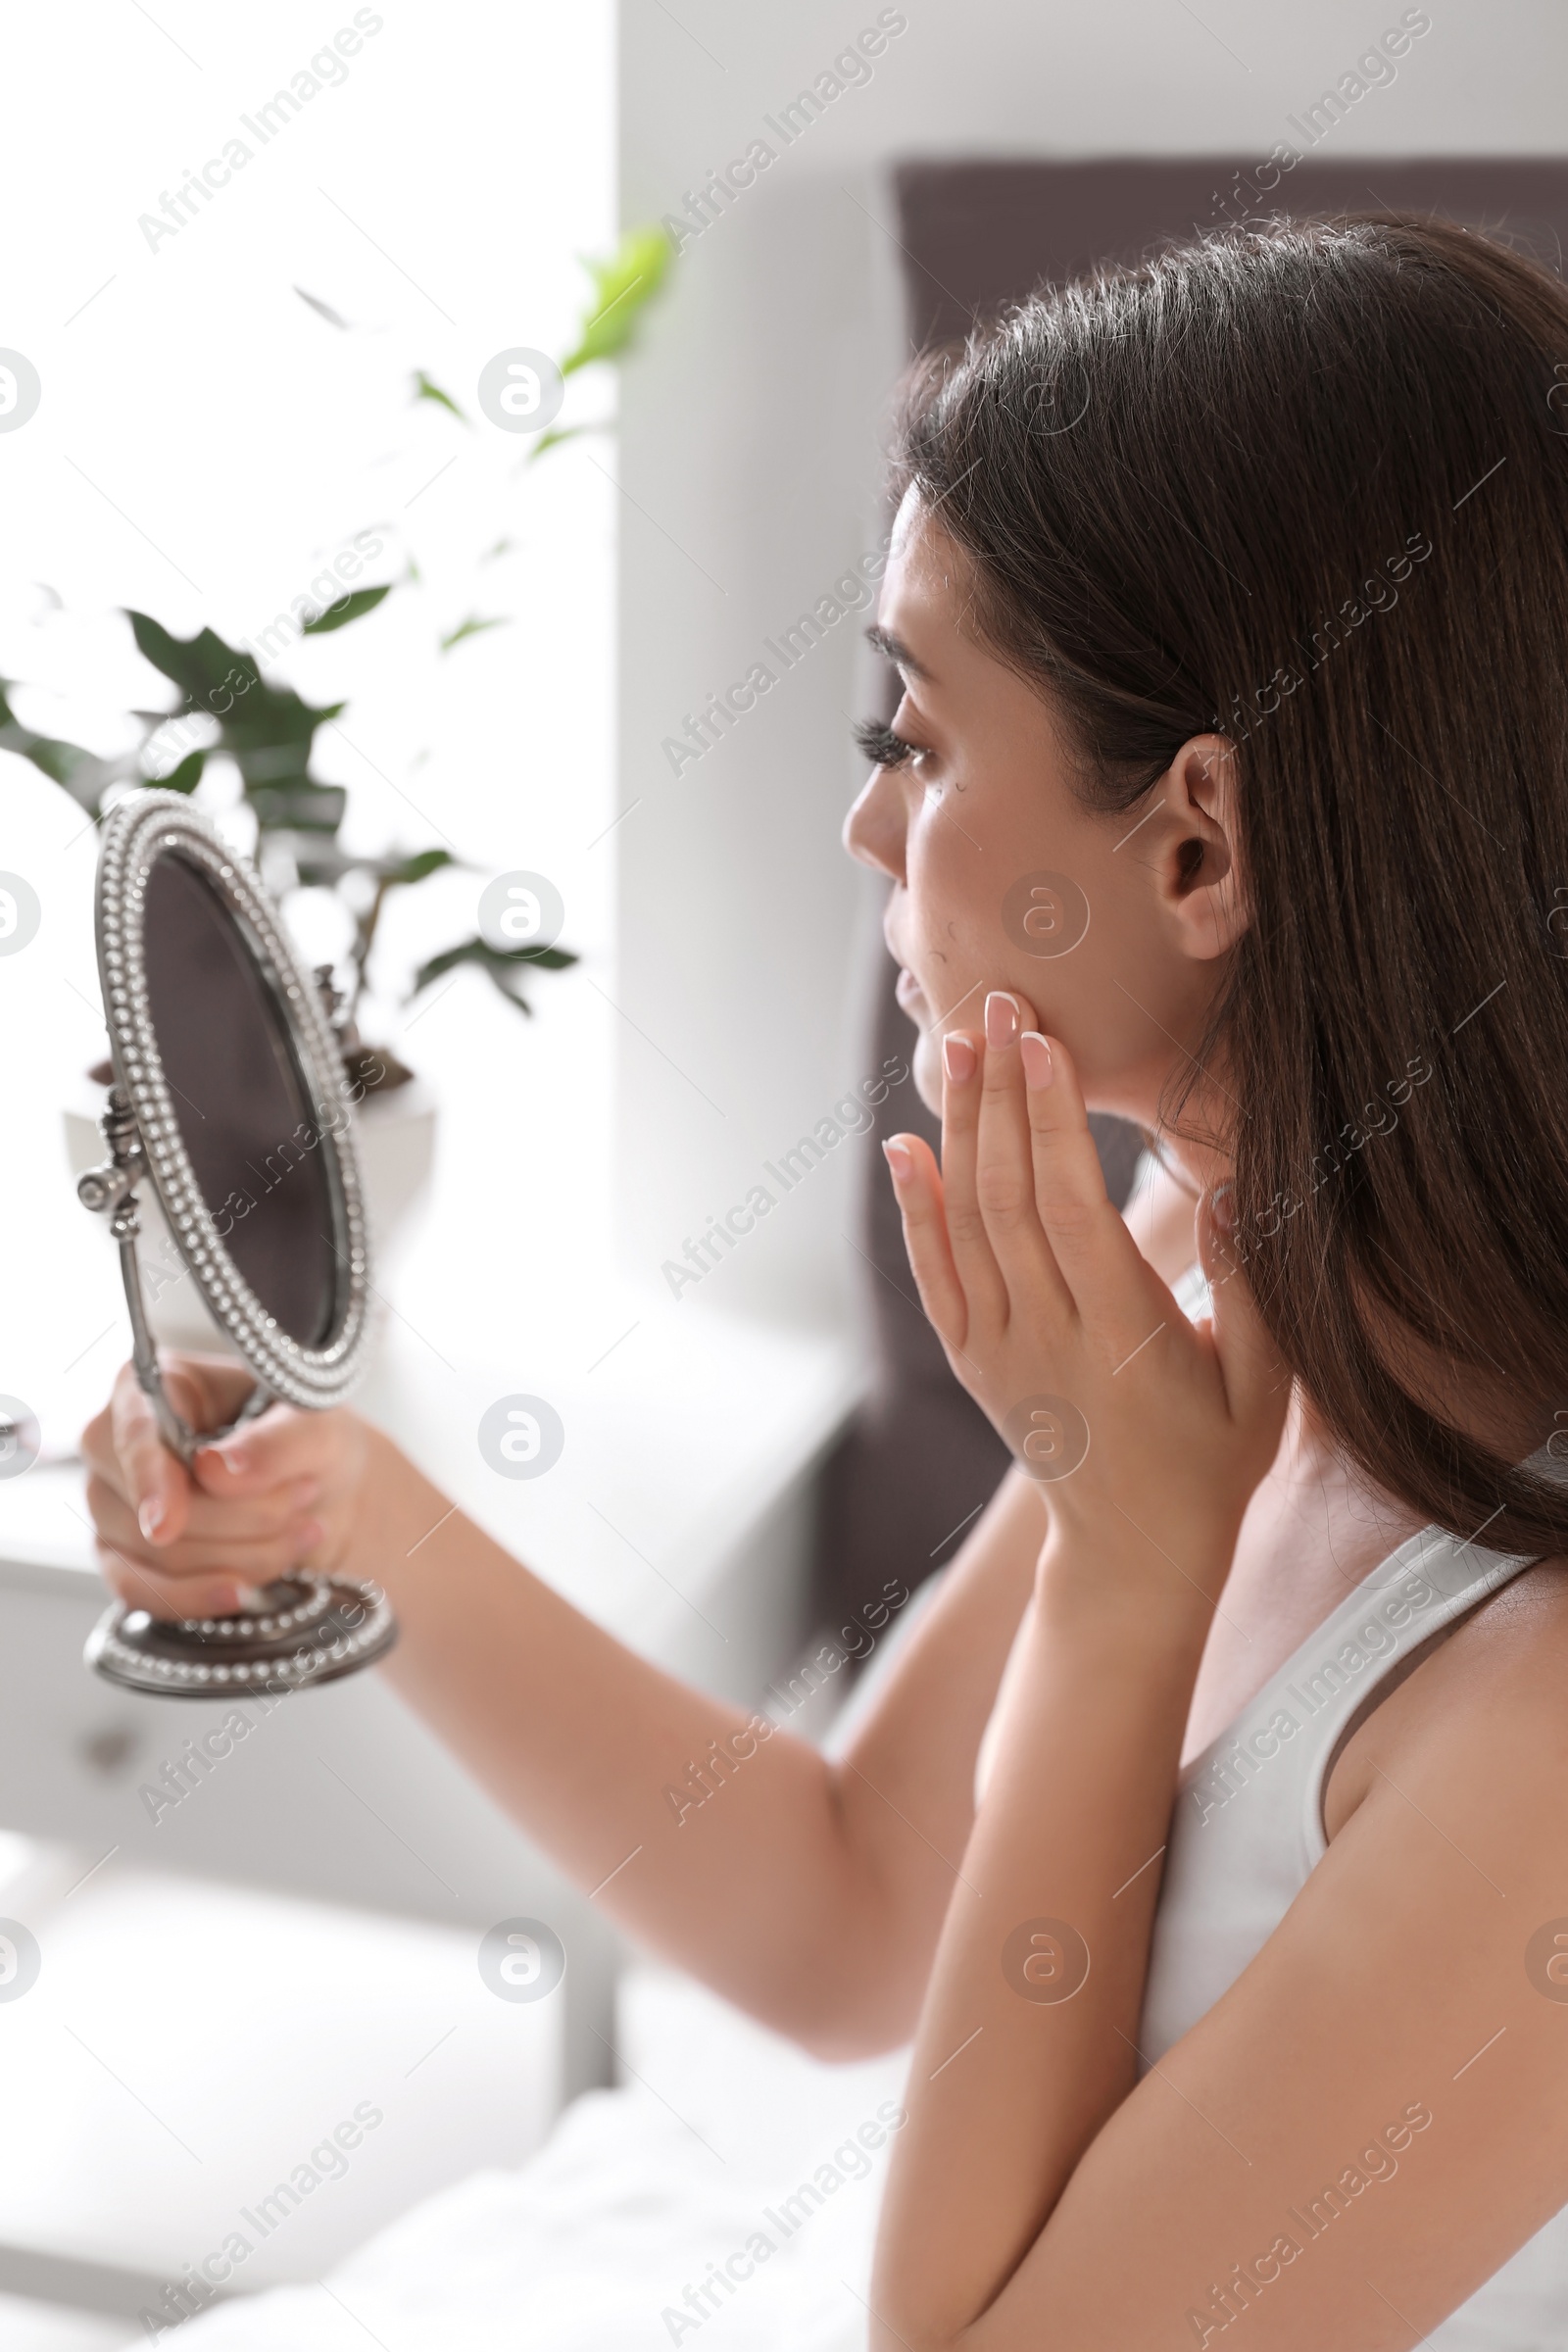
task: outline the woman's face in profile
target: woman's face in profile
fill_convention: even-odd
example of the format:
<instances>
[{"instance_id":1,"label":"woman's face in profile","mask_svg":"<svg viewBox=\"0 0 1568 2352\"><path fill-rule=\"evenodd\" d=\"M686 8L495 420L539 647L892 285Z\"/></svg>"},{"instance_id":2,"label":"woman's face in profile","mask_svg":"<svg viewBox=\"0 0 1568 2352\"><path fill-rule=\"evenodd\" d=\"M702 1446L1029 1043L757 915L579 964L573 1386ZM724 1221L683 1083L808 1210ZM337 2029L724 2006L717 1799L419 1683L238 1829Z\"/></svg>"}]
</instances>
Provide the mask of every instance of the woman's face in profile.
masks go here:
<instances>
[{"instance_id":1,"label":"woman's face in profile","mask_svg":"<svg viewBox=\"0 0 1568 2352\"><path fill-rule=\"evenodd\" d=\"M965 624L967 559L909 493L896 520L874 640L897 665L905 692L891 725L912 752L875 769L845 822L849 853L893 877L884 929L900 971L898 999L921 1032L912 1066L921 1098L935 1110L941 1105L940 1037L950 1029L980 1031L987 992L1004 988L1021 997L1042 1029L1069 1046L1090 1106L1153 1124L1159 1088L1175 1060L1196 1044L1216 977L1216 956L1231 938L1194 903L1213 895L1183 882L1182 843L1211 833L1210 874L1228 864L1221 836L1200 806L1218 798L1195 760L1196 799L1175 766L1131 812L1107 817L1082 805L1067 745L1040 692L1000 662Z\"/></svg>"}]
</instances>

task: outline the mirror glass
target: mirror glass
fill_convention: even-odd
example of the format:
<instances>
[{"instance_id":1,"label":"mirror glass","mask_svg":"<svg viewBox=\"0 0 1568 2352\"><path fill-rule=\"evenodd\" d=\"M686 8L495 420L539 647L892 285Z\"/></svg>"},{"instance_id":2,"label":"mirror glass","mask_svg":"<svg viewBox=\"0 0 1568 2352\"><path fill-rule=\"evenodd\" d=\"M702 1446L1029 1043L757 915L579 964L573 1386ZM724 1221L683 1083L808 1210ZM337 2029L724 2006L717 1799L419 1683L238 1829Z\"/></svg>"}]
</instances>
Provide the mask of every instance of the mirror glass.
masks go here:
<instances>
[{"instance_id":1,"label":"mirror glass","mask_svg":"<svg viewBox=\"0 0 1568 2352\"><path fill-rule=\"evenodd\" d=\"M233 916L197 866L168 850L154 860L147 877L143 941L150 1014L180 1135L198 1184L235 1267L285 1332L305 1347L330 1341L341 1288L328 1156L335 1147L316 1120L280 1007Z\"/></svg>"}]
</instances>

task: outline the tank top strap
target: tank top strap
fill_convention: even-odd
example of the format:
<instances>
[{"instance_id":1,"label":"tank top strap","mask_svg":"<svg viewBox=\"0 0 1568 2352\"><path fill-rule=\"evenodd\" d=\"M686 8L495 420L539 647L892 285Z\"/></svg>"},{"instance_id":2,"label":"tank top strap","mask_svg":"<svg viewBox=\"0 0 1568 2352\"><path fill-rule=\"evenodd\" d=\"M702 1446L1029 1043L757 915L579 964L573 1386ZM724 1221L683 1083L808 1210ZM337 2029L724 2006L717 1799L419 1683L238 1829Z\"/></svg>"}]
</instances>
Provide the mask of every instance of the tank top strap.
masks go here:
<instances>
[{"instance_id":1,"label":"tank top strap","mask_svg":"<svg viewBox=\"0 0 1568 2352\"><path fill-rule=\"evenodd\" d=\"M1347 1739L1375 1703L1375 1692L1394 1667L1461 1619L1540 1555L1503 1555L1429 1525L1389 1555L1313 1633L1236 1721L1185 1770L1181 1792L1205 1820L1209 1801L1224 1804L1238 1776L1249 1777L1249 1757L1259 1762L1291 1741L1295 1771L1272 1778L1296 1782L1303 1858L1311 1868L1327 1847L1321 1807L1326 1781ZM1190 1321L1209 1313L1213 1294L1196 1260L1170 1288ZM1527 1468L1568 1481L1568 1461L1549 1451L1554 1438L1529 1458Z\"/></svg>"},{"instance_id":2,"label":"tank top strap","mask_svg":"<svg viewBox=\"0 0 1568 2352\"><path fill-rule=\"evenodd\" d=\"M1154 2060L1219 1998L1262 1946L1327 1849L1322 1797L1334 1759L1398 1665L1447 1631L1541 1555L1499 1553L1432 1526L1409 1538L1353 1589L1219 1735L1183 1769L1178 1782L1151 1956L1142 2048ZM1528 1460L1530 1470L1568 1480L1568 1464L1542 1448Z\"/></svg>"},{"instance_id":3,"label":"tank top strap","mask_svg":"<svg viewBox=\"0 0 1568 2352\"><path fill-rule=\"evenodd\" d=\"M1327 1849L1322 1808L1325 1783L1345 1740L1375 1703L1377 1690L1396 1666L1450 1628L1542 1555L1502 1554L1430 1525L1410 1538L1373 1570L1298 1648L1235 1721L1183 1772L1179 1809L1203 1823L1273 1754L1289 1746L1293 1770L1275 1777L1278 1785L1294 1784L1298 1852L1309 1870ZM1526 1466L1544 1475L1568 1480L1568 1464L1542 1447Z\"/></svg>"},{"instance_id":4,"label":"tank top strap","mask_svg":"<svg viewBox=\"0 0 1568 2352\"><path fill-rule=\"evenodd\" d=\"M1444 1635L1543 1555L1503 1554L1480 1548L1476 1543L1430 1526L1411 1539L1376 1569L1287 1664L1270 1688L1312 1730L1308 1745L1312 1768L1302 1780L1300 1835L1309 1867L1321 1859L1328 1843L1322 1805L1329 1776L1348 1738L1372 1710L1391 1672ZM1551 1462L1551 1471L1562 1476L1568 1466Z\"/></svg>"}]
</instances>

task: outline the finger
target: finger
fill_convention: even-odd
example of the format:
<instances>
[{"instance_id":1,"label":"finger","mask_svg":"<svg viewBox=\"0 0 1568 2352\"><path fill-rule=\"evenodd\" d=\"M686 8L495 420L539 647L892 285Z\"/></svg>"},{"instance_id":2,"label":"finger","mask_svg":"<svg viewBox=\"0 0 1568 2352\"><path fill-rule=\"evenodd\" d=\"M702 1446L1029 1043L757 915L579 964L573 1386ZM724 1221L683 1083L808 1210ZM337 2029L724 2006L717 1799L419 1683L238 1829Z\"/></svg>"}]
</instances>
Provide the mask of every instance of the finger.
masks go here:
<instances>
[{"instance_id":1,"label":"finger","mask_svg":"<svg viewBox=\"0 0 1568 2352\"><path fill-rule=\"evenodd\" d=\"M128 1608L141 1609L160 1621L230 1617L255 1604L259 1594L230 1578L210 1575L204 1578L172 1579L162 1576L119 1547L99 1539L95 1547L99 1569L112 1593Z\"/></svg>"},{"instance_id":2,"label":"finger","mask_svg":"<svg viewBox=\"0 0 1568 2352\"><path fill-rule=\"evenodd\" d=\"M126 1494L135 1486L137 1501L146 1499L149 1483L160 1493L171 1480L170 1463L183 1469L168 1452L158 1432L155 1408L140 1387L133 1365L127 1364L120 1371L110 1402L84 1426L78 1447L89 1468ZM246 1368L226 1358L167 1354L160 1358L160 1372L170 1403L194 1431L225 1425L254 1384ZM117 1442L117 1424L126 1440L126 1459L122 1463ZM177 1525L177 1512L168 1520L171 1527Z\"/></svg>"},{"instance_id":3,"label":"finger","mask_svg":"<svg viewBox=\"0 0 1568 2352\"><path fill-rule=\"evenodd\" d=\"M129 1506L100 1480L89 1480L88 1500L94 1519L98 1564L108 1586L128 1606L142 1608L159 1617L232 1613L242 1605L241 1582L235 1574L211 1568L203 1575L168 1576L162 1563L152 1559Z\"/></svg>"},{"instance_id":4,"label":"finger","mask_svg":"<svg viewBox=\"0 0 1568 2352\"><path fill-rule=\"evenodd\" d=\"M886 1140L884 1149L902 1219L906 1251L924 1311L947 1348L960 1351L967 1330L967 1304L949 1243L943 1197L943 1179L929 1146L920 1137L905 1134Z\"/></svg>"},{"instance_id":5,"label":"finger","mask_svg":"<svg viewBox=\"0 0 1568 2352\"><path fill-rule=\"evenodd\" d=\"M256 1386L254 1377L245 1365L228 1356L160 1350L160 1369L169 1397L189 1426L198 1433L226 1427L235 1417Z\"/></svg>"},{"instance_id":6,"label":"finger","mask_svg":"<svg viewBox=\"0 0 1568 2352\"><path fill-rule=\"evenodd\" d=\"M124 1365L116 1379L110 1409L111 1438L121 1472L120 1483L148 1543L168 1542L183 1528L191 1484L183 1466L162 1442L152 1400L141 1388L133 1366Z\"/></svg>"},{"instance_id":7,"label":"finger","mask_svg":"<svg viewBox=\"0 0 1568 2352\"><path fill-rule=\"evenodd\" d=\"M165 1547L150 1546L142 1537L128 1503L101 1480L89 1480L87 1499L112 1585L124 1598L162 1614L225 1614L249 1604L256 1590L298 1569L322 1539L321 1525L303 1514L293 1514L284 1525L255 1536L212 1542L185 1536Z\"/></svg>"},{"instance_id":8,"label":"finger","mask_svg":"<svg viewBox=\"0 0 1568 2352\"><path fill-rule=\"evenodd\" d=\"M197 1455L195 1487L186 1496L182 1521L149 1540L141 1529L142 1540L165 1545L182 1539L210 1545L270 1538L304 1520L323 1493L324 1482L318 1474L309 1473L249 1492L220 1466L214 1474L216 1492L209 1494L201 1486L200 1467L206 1456ZM137 1506L130 1480L113 1440L110 1409L106 1407L84 1430L79 1446L89 1473L89 1496L112 1494L126 1503L126 1525L135 1524Z\"/></svg>"},{"instance_id":9,"label":"finger","mask_svg":"<svg viewBox=\"0 0 1568 2352\"><path fill-rule=\"evenodd\" d=\"M192 1468L198 1486L208 1494L226 1499L261 1494L270 1489L304 1476L322 1477L338 1443L338 1416L334 1411L305 1412L278 1401L216 1446L203 1448L196 1456Z\"/></svg>"},{"instance_id":10,"label":"finger","mask_svg":"<svg viewBox=\"0 0 1568 2352\"><path fill-rule=\"evenodd\" d=\"M987 996L985 1006L986 1049L981 1076L976 1153L976 1194L991 1248L1012 1299L1027 1299L1031 1321L1048 1331L1072 1309L1072 1300L1048 1244L1036 1204L1031 1132L1019 1041L1032 1010L1014 994L997 991Z\"/></svg>"},{"instance_id":11,"label":"finger","mask_svg":"<svg viewBox=\"0 0 1568 2352\"><path fill-rule=\"evenodd\" d=\"M944 1211L952 1258L965 1296L967 1325L973 1330L976 1319L995 1327L1004 1326L1007 1312L1006 1286L992 1250L977 1197L976 1159L981 1090L981 1040L967 1032L952 1031L943 1040L944 1084L943 1095L942 1168Z\"/></svg>"},{"instance_id":12,"label":"finger","mask_svg":"<svg viewBox=\"0 0 1568 2352\"><path fill-rule=\"evenodd\" d=\"M1024 1075L1037 1212L1059 1273L1080 1313L1115 1346L1134 1345L1145 1336L1133 1327L1146 1320L1152 1299L1169 1298L1109 1200L1076 1072L1068 1052L1059 1040L1029 1031L1019 1041Z\"/></svg>"},{"instance_id":13,"label":"finger","mask_svg":"<svg viewBox=\"0 0 1568 2352\"><path fill-rule=\"evenodd\" d=\"M114 1445L111 1406L107 1404L84 1427L78 1440L78 1450L89 1469L119 1487L123 1476Z\"/></svg>"},{"instance_id":14,"label":"finger","mask_svg":"<svg viewBox=\"0 0 1568 2352\"><path fill-rule=\"evenodd\" d=\"M252 1578L258 1566L271 1573L296 1563L319 1537L320 1507L312 1491L316 1482L302 1482L299 1491L281 1490L261 1503L221 1505L202 1498L192 1506L192 1526L166 1543L151 1543L141 1532L133 1506L115 1487L93 1475L87 1482L87 1500L95 1530L162 1573L184 1575L210 1569Z\"/></svg>"},{"instance_id":15,"label":"finger","mask_svg":"<svg viewBox=\"0 0 1568 2352\"><path fill-rule=\"evenodd\" d=\"M257 1494L214 1495L197 1490L189 1500L184 1527L172 1542L154 1544L154 1551L172 1559L181 1551L196 1551L216 1559L248 1544L266 1544L288 1540L291 1534L318 1515L322 1483L318 1477L306 1476L270 1487Z\"/></svg>"},{"instance_id":16,"label":"finger","mask_svg":"<svg viewBox=\"0 0 1568 2352\"><path fill-rule=\"evenodd\" d=\"M1257 1416L1260 1446L1272 1435L1271 1460L1289 1400L1292 1378L1265 1324L1234 1242L1231 1187L1226 1184L1200 1200L1197 1229L1200 1261L1210 1288L1213 1336L1233 1421Z\"/></svg>"}]
</instances>

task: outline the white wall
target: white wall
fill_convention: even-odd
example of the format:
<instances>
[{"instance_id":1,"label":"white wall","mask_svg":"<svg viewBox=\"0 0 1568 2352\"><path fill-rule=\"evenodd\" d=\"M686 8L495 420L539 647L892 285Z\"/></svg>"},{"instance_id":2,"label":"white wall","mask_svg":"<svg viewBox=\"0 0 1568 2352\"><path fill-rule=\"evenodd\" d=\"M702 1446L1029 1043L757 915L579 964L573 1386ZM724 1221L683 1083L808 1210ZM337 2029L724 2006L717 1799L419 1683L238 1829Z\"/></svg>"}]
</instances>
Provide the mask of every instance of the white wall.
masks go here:
<instances>
[{"instance_id":1,"label":"white wall","mask_svg":"<svg viewBox=\"0 0 1568 2352\"><path fill-rule=\"evenodd\" d=\"M10 114L0 172L10 234L0 346L23 350L43 379L40 408L21 429L0 432L0 667L27 723L109 752L134 740L122 712L174 699L136 654L119 607L146 609L182 638L206 623L235 644L266 629L354 532L372 526L383 549L365 581L396 579L413 557L423 578L353 628L293 646L270 672L317 703L348 699L342 725L318 737L318 773L351 789L347 838L358 848L449 846L473 862L393 902L371 1040L394 1045L443 1098L434 1219L469 1223L468 1170L495 1169L487 1300L498 1331L524 1320L541 1254L535 1233L583 1205L609 1164L607 983L613 867L598 838L611 820L614 494L607 440L576 441L519 471L528 444L478 419L474 381L495 351L518 345L564 352L593 291L579 258L613 243L612 13L599 0L558 11L496 0L284 0L263 13L195 0L88 0L69 13L24 12L8 27ZM125 1352L124 1309L106 1238L74 1200L59 1106L104 1049L89 915L97 841L77 809L28 763L0 753L0 866L28 878L44 910L36 941L0 964L10 1147L0 1189L9 1247L0 1383L41 1415L49 1444L68 1446ZM530 1024L468 971L405 1013L398 1001L417 960L472 933L479 889L496 868L544 870L564 893L579 971L540 979ZM344 73L264 143L240 126L349 27ZM238 134L251 157L177 231L152 234L163 199ZM400 1304L451 1358L443 1285L417 1282ZM421 367L476 419L471 430L409 391ZM323 907L294 905L304 942L319 956L341 948ZM436 641L473 612L510 622L440 655ZM581 415L613 388L582 376L569 395ZM351 322L340 332L298 297L299 286ZM210 769L201 791L218 805L238 786ZM518 1169L532 1213L505 1216Z\"/></svg>"},{"instance_id":2,"label":"white wall","mask_svg":"<svg viewBox=\"0 0 1568 2352\"><path fill-rule=\"evenodd\" d=\"M1188 153L1264 157L1305 107L1402 13L1394 1L1285 12L1260 0L1128 0L1111 10L1015 0L908 0L906 30L889 43L868 84L846 90L683 255L675 295L623 381L621 631L620 1000L647 1037L622 1029L621 1228L628 1271L653 1276L708 1214L742 1199L760 1169L863 1074L852 1003L863 975L868 892L837 849L837 829L861 773L847 739L847 720L869 708L870 682L848 618L699 762L672 776L660 742L702 698L744 674L759 648L875 541L880 404L902 355L889 204L877 174L887 158L945 152L1054 156ZM879 13L873 0L798 0L789 9L630 0L621 9L621 211L628 221L682 209L682 194L734 156ZM1561 152L1568 19L1544 1L1432 0L1432 29L1413 45L1394 83L1368 92L1321 154ZM813 1318L842 1313L850 1141L701 1284L703 1299Z\"/></svg>"}]
</instances>

